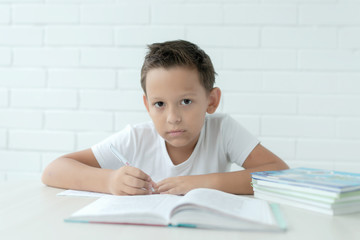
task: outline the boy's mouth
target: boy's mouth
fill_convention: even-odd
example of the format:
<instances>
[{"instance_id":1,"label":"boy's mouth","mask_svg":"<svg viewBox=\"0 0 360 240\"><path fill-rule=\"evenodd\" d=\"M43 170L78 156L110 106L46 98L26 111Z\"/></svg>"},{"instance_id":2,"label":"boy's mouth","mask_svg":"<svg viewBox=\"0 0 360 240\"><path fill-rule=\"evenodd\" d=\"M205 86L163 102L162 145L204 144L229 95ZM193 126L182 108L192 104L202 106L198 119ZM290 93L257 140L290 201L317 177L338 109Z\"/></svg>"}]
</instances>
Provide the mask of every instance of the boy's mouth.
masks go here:
<instances>
[{"instance_id":1,"label":"boy's mouth","mask_svg":"<svg viewBox=\"0 0 360 240\"><path fill-rule=\"evenodd\" d=\"M168 131L167 134L173 137L179 136L185 132L185 130L170 130L172 131Z\"/></svg>"}]
</instances>

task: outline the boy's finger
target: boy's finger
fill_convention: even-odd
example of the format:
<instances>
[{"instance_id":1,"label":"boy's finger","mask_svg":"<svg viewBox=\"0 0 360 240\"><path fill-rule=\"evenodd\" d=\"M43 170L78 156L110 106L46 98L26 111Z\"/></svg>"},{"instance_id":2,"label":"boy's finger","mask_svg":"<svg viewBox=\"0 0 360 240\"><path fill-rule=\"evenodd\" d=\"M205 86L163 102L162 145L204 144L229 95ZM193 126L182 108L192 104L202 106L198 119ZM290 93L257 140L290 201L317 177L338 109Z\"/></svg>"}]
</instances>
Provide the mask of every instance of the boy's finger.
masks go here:
<instances>
[{"instance_id":1,"label":"boy's finger","mask_svg":"<svg viewBox=\"0 0 360 240\"><path fill-rule=\"evenodd\" d=\"M151 181L151 180L150 176L145 173L139 169L135 167L127 166L126 172L127 174L137 178L140 179L144 180L145 181Z\"/></svg>"},{"instance_id":2,"label":"boy's finger","mask_svg":"<svg viewBox=\"0 0 360 240\"><path fill-rule=\"evenodd\" d=\"M124 179L125 184L128 186L135 188L140 188L151 189L151 183L142 179L137 178L130 175L127 175Z\"/></svg>"},{"instance_id":3,"label":"boy's finger","mask_svg":"<svg viewBox=\"0 0 360 240\"><path fill-rule=\"evenodd\" d=\"M143 188L135 188L128 186L124 186L123 191L124 192L129 195L148 195L152 193L151 191Z\"/></svg>"}]
</instances>

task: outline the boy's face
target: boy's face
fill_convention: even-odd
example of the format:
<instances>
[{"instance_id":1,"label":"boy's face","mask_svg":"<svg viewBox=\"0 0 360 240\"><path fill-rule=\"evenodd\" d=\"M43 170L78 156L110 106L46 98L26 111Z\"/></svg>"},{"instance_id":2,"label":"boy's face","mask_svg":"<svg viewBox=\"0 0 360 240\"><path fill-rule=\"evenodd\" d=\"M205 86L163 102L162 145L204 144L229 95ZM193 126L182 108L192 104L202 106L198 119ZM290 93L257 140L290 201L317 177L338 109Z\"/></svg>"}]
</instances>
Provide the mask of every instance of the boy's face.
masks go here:
<instances>
[{"instance_id":1,"label":"boy's face","mask_svg":"<svg viewBox=\"0 0 360 240\"><path fill-rule=\"evenodd\" d=\"M169 69L159 68L153 69L148 72L146 78L146 97L144 94L144 103L146 107L158 133L164 138L167 144L177 148L193 148L196 144L205 119L206 112L211 113L215 111L217 106L213 109L211 105L213 101L212 93L207 93L205 89L200 83L198 71L196 69L192 69L181 67L175 67Z\"/></svg>"}]
</instances>

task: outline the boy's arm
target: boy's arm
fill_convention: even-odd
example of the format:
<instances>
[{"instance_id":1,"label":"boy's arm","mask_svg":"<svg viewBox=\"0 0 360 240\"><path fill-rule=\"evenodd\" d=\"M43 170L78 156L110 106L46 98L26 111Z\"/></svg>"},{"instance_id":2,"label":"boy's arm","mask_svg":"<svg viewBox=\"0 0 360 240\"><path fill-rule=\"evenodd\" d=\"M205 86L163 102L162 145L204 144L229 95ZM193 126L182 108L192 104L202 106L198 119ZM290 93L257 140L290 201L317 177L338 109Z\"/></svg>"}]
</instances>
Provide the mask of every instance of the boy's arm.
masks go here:
<instances>
[{"instance_id":1,"label":"boy's arm","mask_svg":"<svg viewBox=\"0 0 360 240\"><path fill-rule=\"evenodd\" d=\"M274 154L260 144L258 144L249 155L243 164L244 170L231 172L200 175L187 176L175 177L166 179L158 183L158 192L163 193L180 194L184 194L195 188L201 188L203 187L216 189L230 193L237 194L253 194L253 190L251 186L251 173L259 171L278 170L286 169L288 168L287 164Z\"/></svg>"},{"instance_id":2,"label":"boy's arm","mask_svg":"<svg viewBox=\"0 0 360 240\"><path fill-rule=\"evenodd\" d=\"M65 155L55 160L48 165L44 171L42 177L43 183L53 187L100 192L121 195L150 194L151 189L151 178L140 170L136 168L128 166L125 166L116 170L106 169L101 169L91 149L87 149L85 150Z\"/></svg>"}]
</instances>

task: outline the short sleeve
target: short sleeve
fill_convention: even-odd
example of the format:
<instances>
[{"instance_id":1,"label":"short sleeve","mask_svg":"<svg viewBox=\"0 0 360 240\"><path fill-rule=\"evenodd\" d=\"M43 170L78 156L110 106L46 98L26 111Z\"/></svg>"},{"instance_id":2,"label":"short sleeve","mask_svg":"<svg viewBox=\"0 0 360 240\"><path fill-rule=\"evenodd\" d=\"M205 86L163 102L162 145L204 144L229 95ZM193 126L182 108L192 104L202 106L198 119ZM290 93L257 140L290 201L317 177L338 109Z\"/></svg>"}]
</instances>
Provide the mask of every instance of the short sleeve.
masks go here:
<instances>
[{"instance_id":1,"label":"short sleeve","mask_svg":"<svg viewBox=\"0 0 360 240\"><path fill-rule=\"evenodd\" d=\"M131 159L132 152L131 141L131 128L132 127L128 126L121 131L116 133L97 144L91 147L93 153L99 164L101 168L112 169L117 169L123 166L123 163L114 156L110 150L110 145L112 145L127 159Z\"/></svg>"},{"instance_id":2,"label":"short sleeve","mask_svg":"<svg viewBox=\"0 0 360 240\"><path fill-rule=\"evenodd\" d=\"M223 119L222 130L222 134L224 146L225 154L226 152L229 161L235 163L240 166L242 166L244 162L255 147L259 144L259 140L239 123L234 119L228 115Z\"/></svg>"}]
</instances>

